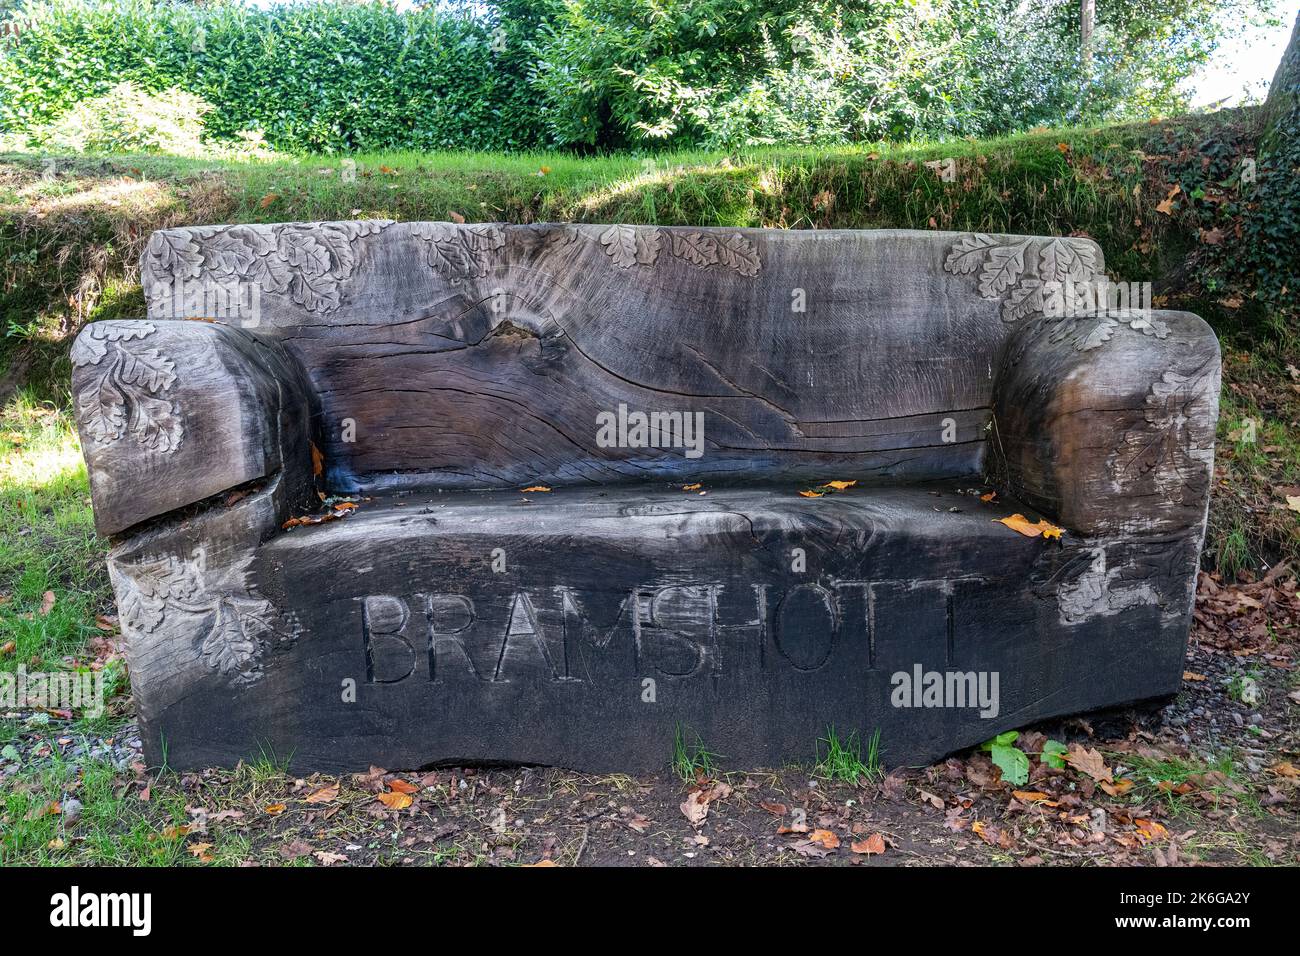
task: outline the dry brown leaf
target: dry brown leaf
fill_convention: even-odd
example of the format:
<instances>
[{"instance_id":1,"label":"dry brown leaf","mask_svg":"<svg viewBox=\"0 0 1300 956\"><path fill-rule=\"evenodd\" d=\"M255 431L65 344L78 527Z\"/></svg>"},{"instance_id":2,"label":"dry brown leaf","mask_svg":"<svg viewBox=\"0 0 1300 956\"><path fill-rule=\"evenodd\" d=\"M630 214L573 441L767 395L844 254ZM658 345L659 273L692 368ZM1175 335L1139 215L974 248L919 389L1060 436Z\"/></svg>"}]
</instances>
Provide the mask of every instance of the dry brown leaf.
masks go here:
<instances>
[{"instance_id":1,"label":"dry brown leaf","mask_svg":"<svg viewBox=\"0 0 1300 956\"><path fill-rule=\"evenodd\" d=\"M282 803L268 805L264 808L264 812L271 815L277 815L283 813L286 809L286 805Z\"/></svg>"},{"instance_id":2,"label":"dry brown leaf","mask_svg":"<svg viewBox=\"0 0 1300 956\"><path fill-rule=\"evenodd\" d=\"M312 804L319 804L331 802L339 797L340 787L338 783L333 783L319 789L308 795L305 799L306 802Z\"/></svg>"},{"instance_id":3,"label":"dry brown leaf","mask_svg":"<svg viewBox=\"0 0 1300 956\"><path fill-rule=\"evenodd\" d=\"M448 213L452 222L459 224L464 224L466 221L465 216L453 210Z\"/></svg>"},{"instance_id":4,"label":"dry brown leaf","mask_svg":"<svg viewBox=\"0 0 1300 956\"><path fill-rule=\"evenodd\" d=\"M1104 781L1100 782L1101 789L1111 796L1121 796L1134 786L1133 780L1129 779L1121 779L1112 783Z\"/></svg>"},{"instance_id":5,"label":"dry brown leaf","mask_svg":"<svg viewBox=\"0 0 1300 956\"><path fill-rule=\"evenodd\" d=\"M552 491L550 487L541 485L534 485L521 489L521 492L526 493L543 493Z\"/></svg>"},{"instance_id":6,"label":"dry brown leaf","mask_svg":"<svg viewBox=\"0 0 1300 956\"><path fill-rule=\"evenodd\" d=\"M56 597L53 591L48 590L43 593L39 612L41 616L47 616L53 608L56 602Z\"/></svg>"},{"instance_id":7,"label":"dry brown leaf","mask_svg":"<svg viewBox=\"0 0 1300 956\"><path fill-rule=\"evenodd\" d=\"M278 194L268 193L262 197L259 203L260 208L265 209L275 202L279 198Z\"/></svg>"},{"instance_id":8,"label":"dry brown leaf","mask_svg":"<svg viewBox=\"0 0 1300 956\"><path fill-rule=\"evenodd\" d=\"M312 442L310 448L313 467L313 476L320 477L323 472L323 456L318 447Z\"/></svg>"},{"instance_id":9,"label":"dry brown leaf","mask_svg":"<svg viewBox=\"0 0 1300 956\"><path fill-rule=\"evenodd\" d=\"M825 493L809 490L800 490L799 495L806 498L821 498Z\"/></svg>"},{"instance_id":10,"label":"dry brown leaf","mask_svg":"<svg viewBox=\"0 0 1300 956\"><path fill-rule=\"evenodd\" d=\"M186 847L188 853L193 856L201 862L206 863L212 862L214 858L209 852L212 848L213 844L209 843L200 843L190 845Z\"/></svg>"},{"instance_id":11,"label":"dry brown leaf","mask_svg":"<svg viewBox=\"0 0 1300 956\"><path fill-rule=\"evenodd\" d=\"M1064 759L1073 767L1087 775L1097 782L1113 782L1112 771L1106 766L1103 756L1095 749L1087 749L1076 743L1072 743Z\"/></svg>"},{"instance_id":12,"label":"dry brown leaf","mask_svg":"<svg viewBox=\"0 0 1300 956\"><path fill-rule=\"evenodd\" d=\"M683 485L681 490L686 491L692 491L697 490L701 488L701 483L696 482L698 483L694 483Z\"/></svg>"},{"instance_id":13,"label":"dry brown leaf","mask_svg":"<svg viewBox=\"0 0 1300 956\"><path fill-rule=\"evenodd\" d=\"M834 480L826 483L823 487L827 487L832 488L838 491L844 490L852 487L857 484L857 480Z\"/></svg>"},{"instance_id":14,"label":"dry brown leaf","mask_svg":"<svg viewBox=\"0 0 1300 956\"><path fill-rule=\"evenodd\" d=\"M853 853L869 855L874 854L883 854L886 848L882 834L875 833L862 840L851 843L850 848Z\"/></svg>"}]
</instances>

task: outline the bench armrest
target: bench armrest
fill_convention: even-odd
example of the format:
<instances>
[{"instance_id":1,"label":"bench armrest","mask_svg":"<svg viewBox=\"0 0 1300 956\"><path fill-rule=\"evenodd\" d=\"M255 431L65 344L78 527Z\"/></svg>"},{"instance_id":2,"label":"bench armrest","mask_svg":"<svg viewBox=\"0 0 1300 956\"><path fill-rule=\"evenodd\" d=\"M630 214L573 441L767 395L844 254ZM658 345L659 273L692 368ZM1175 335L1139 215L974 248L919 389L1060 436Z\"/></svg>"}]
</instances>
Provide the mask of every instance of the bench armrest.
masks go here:
<instances>
[{"instance_id":1,"label":"bench armrest","mask_svg":"<svg viewBox=\"0 0 1300 956\"><path fill-rule=\"evenodd\" d=\"M1187 311L1125 310L1066 318L1039 317L1016 329L1006 343L996 377L989 454L989 474L1012 494L1080 535L1170 533L1204 526L1213 472L1213 453L1220 383L1220 352L1215 334L1203 320Z\"/></svg>"},{"instance_id":2,"label":"bench armrest","mask_svg":"<svg viewBox=\"0 0 1300 956\"><path fill-rule=\"evenodd\" d=\"M310 492L312 480L310 391L300 365L279 346L244 329L200 321L95 321L83 329L72 348L74 404L89 475L97 530L107 536L227 490L282 473L286 492L276 498L288 507Z\"/></svg>"}]
</instances>

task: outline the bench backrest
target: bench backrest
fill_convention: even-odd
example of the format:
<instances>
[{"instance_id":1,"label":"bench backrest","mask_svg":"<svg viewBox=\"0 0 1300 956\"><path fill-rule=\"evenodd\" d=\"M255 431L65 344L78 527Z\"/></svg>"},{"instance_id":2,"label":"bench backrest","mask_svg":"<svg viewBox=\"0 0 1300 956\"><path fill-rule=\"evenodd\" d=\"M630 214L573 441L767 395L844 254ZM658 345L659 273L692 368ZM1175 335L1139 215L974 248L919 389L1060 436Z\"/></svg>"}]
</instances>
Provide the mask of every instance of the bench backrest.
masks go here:
<instances>
[{"instance_id":1,"label":"bench backrest","mask_svg":"<svg viewBox=\"0 0 1300 956\"><path fill-rule=\"evenodd\" d=\"M974 474L981 468L997 354L1011 323L1041 308L1044 284L1104 275L1101 252L1090 240L911 231L800 231L582 225L349 222L174 228L153 235L142 260L142 278L151 318L208 317L278 339L300 360L319 397L318 435L331 487L355 491L395 487L499 487L641 480L741 480L917 479Z\"/></svg>"}]
</instances>

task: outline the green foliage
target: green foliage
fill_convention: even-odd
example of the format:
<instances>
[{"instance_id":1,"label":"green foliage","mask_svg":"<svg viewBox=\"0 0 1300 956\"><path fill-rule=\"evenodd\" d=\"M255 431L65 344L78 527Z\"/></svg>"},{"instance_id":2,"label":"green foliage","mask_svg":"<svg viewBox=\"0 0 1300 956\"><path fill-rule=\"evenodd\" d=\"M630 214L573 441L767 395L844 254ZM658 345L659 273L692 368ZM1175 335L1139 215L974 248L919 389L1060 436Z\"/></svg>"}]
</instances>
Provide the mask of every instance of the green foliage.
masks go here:
<instances>
[{"instance_id":1,"label":"green foliage","mask_svg":"<svg viewBox=\"0 0 1300 956\"><path fill-rule=\"evenodd\" d=\"M1014 730L1000 734L981 745L980 749L989 753L992 761L1001 771L1002 779L1013 786L1021 786L1028 781L1030 764L1028 756L1013 744L1020 734Z\"/></svg>"},{"instance_id":2,"label":"green foliage","mask_svg":"<svg viewBox=\"0 0 1300 956\"><path fill-rule=\"evenodd\" d=\"M123 82L105 94L79 103L49 124L35 128L27 135L28 145L43 150L68 153L145 153L198 156L205 152L202 142L203 118L213 108L201 98L174 88L162 93L148 93L130 82Z\"/></svg>"},{"instance_id":3,"label":"green foliage","mask_svg":"<svg viewBox=\"0 0 1300 956\"><path fill-rule=\"evenodd\" d=\"M233 4L198 5L147 0L31 0L22 16L24 26L0 57L0 129L23 131L51 122L83 100L100 96L121 80L155 92L178 87L212 104L207 134L232 139L242 131L259 130L273 147L290 151L359 151L399 147L415 149L462 148L509 149L537 142L539 126L530 114L530 93L521 71L492 46L493 21L464 12L424 8L402 13L387 5L337 1L256 9Z\"/></svg>"},{"instance_id":4,"label":"green foliage","mask_svg":"<svg viewBox=\"0 0 1300 956\"><path fill-rule=\"evenodd\" d=\"M1080 58L1076 0L847 0L451 0L402 12L385 4L335 0L255 8L233 3L194 4L167 0L29 0L0 58L0 129L15 133L41 127L126 80L151 93L178 89L212 103L205 136L224 140L257 130L274 149L295 152L463 149L514 150L554 145L608 149L778 144L804 145L997 135L1033 127L1132 117L1185 106L1178 85L1209 58L1218 36L1273 0L1141 0L1131 5L1103 4L1090 68Z\"/></svg>"},{"instance_id":5,"label":"green foliage","mask_svg":"<svg viewBox=\"0 0 1300 956\"><path fill-rule=\"evenodd\" d=\"M1065 769L1064 755L1069 751L1066 745L1053 739L1047 739L1043 745L1043 749L1040 755L1040 762L1055 769Z\"/></svg>"}]
</instances>

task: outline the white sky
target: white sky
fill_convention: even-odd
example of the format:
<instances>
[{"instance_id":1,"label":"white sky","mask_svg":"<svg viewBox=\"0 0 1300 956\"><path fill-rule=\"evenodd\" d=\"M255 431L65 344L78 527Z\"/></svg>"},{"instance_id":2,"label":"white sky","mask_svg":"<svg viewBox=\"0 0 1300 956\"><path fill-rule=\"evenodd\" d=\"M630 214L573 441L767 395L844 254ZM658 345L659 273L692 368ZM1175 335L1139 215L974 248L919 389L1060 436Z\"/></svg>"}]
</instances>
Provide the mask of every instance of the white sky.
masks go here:
<instances>
[{"instance_id":1,"label":"white sky","mask_svg":"<svg viewBox=\"0 0 1300 956\"><path fill-rule=\"evenodd\" d=\"M1194 90L1193 105L1207 105L1226 98L1229 106L1238 103L1248 96L1262 101L1277 68L1288 40L1296 14L1293 8L1287 21L1283 25L1267 29L1245 30L1226 39L1210 64L1191 84Z\"/></svg>"}]
</instances>

